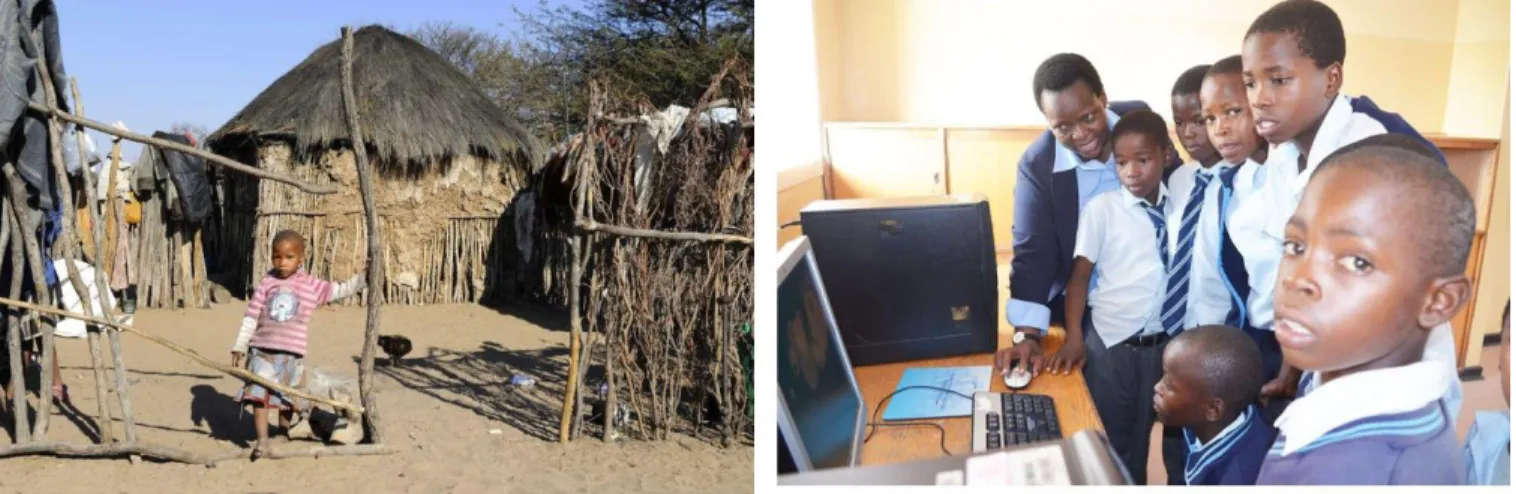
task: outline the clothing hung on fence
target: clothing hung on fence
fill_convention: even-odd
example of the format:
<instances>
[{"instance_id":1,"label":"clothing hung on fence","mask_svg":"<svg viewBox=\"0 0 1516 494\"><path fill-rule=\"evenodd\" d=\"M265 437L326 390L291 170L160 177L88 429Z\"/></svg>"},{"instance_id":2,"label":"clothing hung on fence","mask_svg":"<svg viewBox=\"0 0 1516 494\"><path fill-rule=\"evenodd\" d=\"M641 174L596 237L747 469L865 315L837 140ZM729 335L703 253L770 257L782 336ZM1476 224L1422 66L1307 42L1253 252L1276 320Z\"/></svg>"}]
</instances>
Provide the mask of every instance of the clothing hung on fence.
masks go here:
<instances>
[{"instance_id":1,"label":"clothing hung on fence","mask_svg":"<svg viewBox=\"0 0 1516 494\"><path fill-rule=\"evenodd\" d=\"M41 53L36 42L39 38L43 44L59 110L68 111L68 79L63 68L56 8L52 0L0 0L0 87L0 147L15 161L18 174L27 185L35 206L43 211L52 210L56 203L54 175L50 167L49 132L45 117L27 110L29 103L46 105L46 97L36 69L36 63Z\"/></svg>"}]
</instances>

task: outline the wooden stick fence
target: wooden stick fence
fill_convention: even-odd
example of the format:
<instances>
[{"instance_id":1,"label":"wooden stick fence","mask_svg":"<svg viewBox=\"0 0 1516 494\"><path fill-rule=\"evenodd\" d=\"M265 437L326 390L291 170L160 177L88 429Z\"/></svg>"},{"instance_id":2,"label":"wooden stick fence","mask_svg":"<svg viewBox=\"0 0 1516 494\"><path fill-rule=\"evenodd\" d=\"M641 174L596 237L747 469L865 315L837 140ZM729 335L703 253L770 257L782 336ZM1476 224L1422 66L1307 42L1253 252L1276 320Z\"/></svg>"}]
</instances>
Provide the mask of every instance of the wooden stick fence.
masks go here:
<instances>
[{"instance_id":1,"label":"wooden stick fence","mask_svg":"<svg viewBox=\"0 0 1516 494\"><path fill-rule=\"evenodd\" d=\"M63 211L59 249L71 287L79 294L84 316L52 307L52 295L42 279L44 253L33 233L41 227L42 215L26 206L27 193L12 162L0 164L5 180L4 201L0 205L0 248L8 248L15 271L6 297L0 297L0 305L5 306L9 325L7 335L13 395L10 405L17 429L16 444L0 448L0 457L41 454L69 457L103 457L128 456L135 463L140 456L213 466L218 462L244 456L242 451L213 455L194 454L174 448L140 442L137 438L119 332L127 331L186 356L198 363L289 396L364 414L364 425L370 444L333 447L279 448L264 457L277 458L386 454L394 451L383 445L373 386L373 365L378 329L378 304L370 304L360 373L360 406L319 397L274 382L240 368L223 365L173 342L120 323L109 297L100 296L98 311L75 262L83 246L96 265L94 283L102 295L109 289L106 271L114 267L104 245L106 238L93 183L81 148L82 195L92 231L88 242L81 236L73 206L78 200L71 186L61 151L61 121L77 124L81 141L84 127L157 147L199 156L219 166L235 169L256 177L285 183L311 194L335 193L335 187L315 185L238 163L230 159L177 143L127 132L84 118L76 83L70 83L76 106L74 115L60 110L44 50L38 50L37 69L47 104L29 103L29 108L48 117L50 166L55 178L60 207ZM88 325L90 350L99 410L100 445L79 445L46 440L52 400L39 396L36 423L28 431L26 394L22 369L22 326L29 321L20 310L80 320ZM358 166L369 238L369 290L376 293L384 272L379 260L378 232L364 155L360 144ZM344 45L344 100L354 141L362 143L351 85L351 31L345 26L342 30ZM116 439L106 388L105 358L99 333L107 332L124 437ZM41 332L42 394L52 389L53 329L43 318L33 318L32 332ZM22 259L31 274L37 304L21 300ZM188 246L200 255L201 241L199 230L180 234L181 253ZM109 191L114 194L116 153L113 148ZM185 289L200 291L204 288L191 275ZM106 212L115 221L114 198L110 197ZM180 273L193 273L188 267Z\"/></svg>"}]
</instances>

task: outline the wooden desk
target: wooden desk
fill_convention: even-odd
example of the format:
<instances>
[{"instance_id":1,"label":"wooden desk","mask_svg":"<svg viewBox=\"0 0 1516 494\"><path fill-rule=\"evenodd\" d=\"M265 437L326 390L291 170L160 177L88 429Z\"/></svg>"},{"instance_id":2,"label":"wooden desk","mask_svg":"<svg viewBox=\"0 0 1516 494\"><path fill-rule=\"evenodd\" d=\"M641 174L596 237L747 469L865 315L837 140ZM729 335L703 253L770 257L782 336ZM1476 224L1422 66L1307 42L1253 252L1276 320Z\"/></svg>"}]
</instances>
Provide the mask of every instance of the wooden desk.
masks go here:
<instances>
[{"instance_id":1,"label":"wooden desk","mask_svg":"<svg viewBox=\"0 0 1516 494\"><path fill-rule=\"evenodd\" d=\"M1078 430L1092 428L1104 430L1081 373L1076 371L1066 375L1041 374L1022 392L1052 396L1062 431L1067 438ZM914 427L881 427L864 446L861 461L862 465L876 465L939 457L943 455L941 434L934 426ZM880 400L896 389L905 369L909 367L940 367L994 365L992 353L920 361L855 367L854 372L871 422ZM970 453L972 421L970 417L914 421L936 423L944 426L947 449L956 456ZM1000 312L1000 335L998 348L1010 347L1012 329L1003 317L1004 302L1008 295L1008 287L1001 286L999 300ZM1053 328L1043 347L1048 355L1062 346L1063 336L1062 328ZM998 378L991 379L991 392L1008 392L1003 380ZM1001 265L998 280L1008 280L1008 266Z\"/></svg>"}]
</instances>

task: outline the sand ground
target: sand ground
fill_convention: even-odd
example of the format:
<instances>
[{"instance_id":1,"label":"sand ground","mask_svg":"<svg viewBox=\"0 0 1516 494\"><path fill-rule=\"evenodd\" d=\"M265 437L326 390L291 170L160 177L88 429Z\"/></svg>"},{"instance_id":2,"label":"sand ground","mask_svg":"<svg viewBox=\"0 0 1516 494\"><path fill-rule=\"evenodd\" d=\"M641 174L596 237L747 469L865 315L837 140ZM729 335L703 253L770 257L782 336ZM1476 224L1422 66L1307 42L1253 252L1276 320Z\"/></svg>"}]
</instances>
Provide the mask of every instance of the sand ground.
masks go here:
<instances>
[{"instance_id":1,"label":"sand ground","mask_svg":"<svg viewBox=\"0 0 1516 494\"><path fill-rule=\"evenodd\" d=\"M400 451L387 456L223 462L215 468L169 463L131 464L123 459L62 459L43 455L0 460L0 491L35 492L618 492L753 492L753 449L749 443L729 448L684 435L668 441L603 443L596 435L565 445L555 443L562 378L567 361L566 332L562 316L547 314L507 315L479 306L384 307L382 332L408 335L416 346L399 368L381 368L380 410L389 443ZM123 343L139 440L204 453L219 453L243 447L254 439L252 420L233 400L241 383L141 338L126 334ZM227 359L244 306L230 303L207 310L139 312L135 326L217 359ZM83 340L59 340L62 369L76 412L53 414L48 439L86 443L98 413L87 343ZM363 308L319 309L312 327L307 364L355 377L364 324ZM506 383L513 374L527 374L539 382L534 388L513 388ZM11 441L10 434L0 434L0 444Z\"/></svg>"}]
</instances>

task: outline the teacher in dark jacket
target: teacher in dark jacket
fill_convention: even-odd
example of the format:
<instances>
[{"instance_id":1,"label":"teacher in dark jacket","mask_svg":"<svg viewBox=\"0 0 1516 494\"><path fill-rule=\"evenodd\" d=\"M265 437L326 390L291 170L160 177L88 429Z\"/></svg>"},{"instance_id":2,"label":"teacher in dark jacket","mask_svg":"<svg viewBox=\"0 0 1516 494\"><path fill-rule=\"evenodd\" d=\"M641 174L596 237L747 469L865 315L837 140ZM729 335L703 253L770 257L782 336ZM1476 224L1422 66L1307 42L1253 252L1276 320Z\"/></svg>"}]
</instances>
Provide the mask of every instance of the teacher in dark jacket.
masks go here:
<instances>
[{"instance_id":1,"label":"teacher in dark jacket","mask_svg":"<svg viewBox=\"0 0 1516 494\"><path fill-rule=\"evenodd\" d=\"M1071 269L1080 210L1092 197L1118 188L1110 131L1122 113L1149 107L1141 102L1117 102L1109 104L1098 73L1087 59L1077 54L1061 53L1046 59L1036 70L1033 83L1033 95L1050 128L1028 147L1018 163L1018 180L1015 191L1014 252L1010 281L1011 295L1006 308L1007 318L1017 332L1014 345L997 353L995 366L1004 373L1013 362L1036 375L1048 357L1055 372L1082 368L1085 353L1073 348L1045 358L1039 345L1050 324L1063 322L1064 291Z\"/></svg>"}]
</instances>

